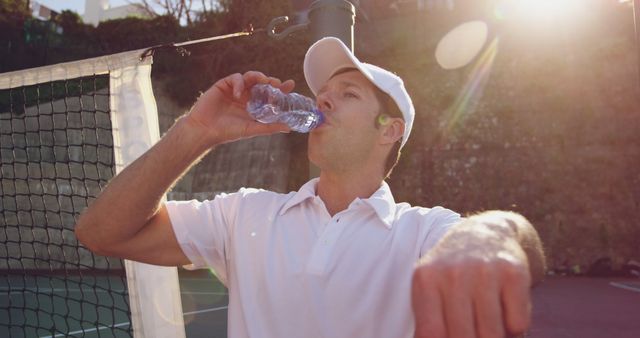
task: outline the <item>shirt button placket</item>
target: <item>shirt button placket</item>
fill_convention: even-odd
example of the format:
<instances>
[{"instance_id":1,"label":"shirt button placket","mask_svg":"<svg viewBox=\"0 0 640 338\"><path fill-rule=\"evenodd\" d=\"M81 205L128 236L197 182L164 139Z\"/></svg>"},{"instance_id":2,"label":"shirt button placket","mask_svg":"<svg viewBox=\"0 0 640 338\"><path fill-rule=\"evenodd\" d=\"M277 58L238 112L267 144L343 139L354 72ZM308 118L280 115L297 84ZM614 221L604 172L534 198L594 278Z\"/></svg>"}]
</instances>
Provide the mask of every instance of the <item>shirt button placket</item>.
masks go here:
<instances>
[{"instance_id":1,"label":"shirt button placket","mask_svg":"<svg viewBox=\"0 0 640 338\"><path fill-rule=\"evenodd\" d=\"M322 274L327 268L329 261L330 255L336 243L338 237L341 232L341 229L338 225L340 218L336 218L327 224L319 239L319 245L316 245L312 253L308 266L308 271L317 274Z\"/></svg>"}]
</instances>

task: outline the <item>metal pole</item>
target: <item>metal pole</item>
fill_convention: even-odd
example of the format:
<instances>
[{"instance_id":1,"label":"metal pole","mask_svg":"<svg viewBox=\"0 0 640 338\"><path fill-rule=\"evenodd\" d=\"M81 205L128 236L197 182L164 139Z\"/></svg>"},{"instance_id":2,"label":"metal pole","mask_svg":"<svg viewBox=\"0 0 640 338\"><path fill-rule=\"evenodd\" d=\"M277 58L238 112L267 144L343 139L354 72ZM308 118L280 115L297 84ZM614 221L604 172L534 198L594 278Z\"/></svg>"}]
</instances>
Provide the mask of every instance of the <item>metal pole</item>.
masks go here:
<instances>
[{"instance_id":1,"label":"metal pole","mask_svg":"<svg viewBox=\"0 0 640 338\"><path fill-rule=\"evenodd\" d=\"M638 68L637 68L639 79L640 81L640 0L634 0L633 4L634 18L634 23L636 40L636 44L638 63Z\"/></svg>"},{"instance_id":2,"label":"metal pole","mask_svg":"<svg viewBox=\"0 0 640 338\"><path fill-rule=\"evenodd\" d=\"M341 40L353 51L354 49L354 40L355 6L348 1L344 0L317 0L311 6L309 12L309 24L313 42L329 36L337 37Z\"/></svg>"},{"instance_id":3,"label":"metal pole","mask_svg":"<svg viewBox=\"0 0 640 338\"><path fill-rule=\"evenodd\" d=\"M355 12L355 6L348 1L344 0L317 0L311 6L309 12L309 26L313 43L325 37L331 36L339 38L353 53L354 49L354 34ZM309 172L311 178L319 176L320 172L319 168L310 163Z\"/></svg>"}]
</instances>

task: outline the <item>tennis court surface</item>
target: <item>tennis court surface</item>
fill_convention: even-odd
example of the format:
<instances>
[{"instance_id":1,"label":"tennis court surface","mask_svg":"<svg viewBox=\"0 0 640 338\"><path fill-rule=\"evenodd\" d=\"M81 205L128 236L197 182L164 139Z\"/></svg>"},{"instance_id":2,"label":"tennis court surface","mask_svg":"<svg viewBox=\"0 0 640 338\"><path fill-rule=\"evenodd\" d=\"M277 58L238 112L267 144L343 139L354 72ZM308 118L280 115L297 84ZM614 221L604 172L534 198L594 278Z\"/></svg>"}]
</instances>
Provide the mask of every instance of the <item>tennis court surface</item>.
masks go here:
<instances>
[{"instance_id":1,"label":"tennis court surface","mask_svg":"<svg viewBox=\"0 0 640 338\"><path fill-rule=\"evenodd\" d=\"M640 279L568 277L554 276L549 278L533 291L533 325L527 337L534 338L635 338L640 337Z\"/></svg>"},{"instance_id":2,"label":"tennis court surface","mask_svg":"<svg viewBox=\"0 0 640 338\"><path fill-rule=\"evenodd\" d=\"M640 279L618 278L597 278L550 276L539 286L533 290L533 324L526 338L635 338L640 337ZM224 288L207 272L187 273L181 272L181 287L185 313L193 313L185 316L187 337L226 337L226 296L217 295L216 292L224 292Z\"/></svg>"},{"instance_id":3,"label":"tennis court surface","mask_svg":"<svg viewBox=\"0 0 640 338\"><path fill-rule=\"evenodd\" d=\"M0 331L0 337L61 337L70 336L93 337L130 337L130 320L126 312L112 310L126 307L126 287L121 276L84 276L84 284L73 283L74 277L64 279L48 278L46 286L34 277L4 279L12 285L0 285L0 306L5 307L10 300L14 304L22 304L21 309L12 311L9 319L13 324L20 323L29 329L24 333L17 329L10 331L4 325ZM595 278L550 276L533 291L533 324L526 338L600 338L604 337L627 338L640 338L640 279L620 278ZM200 337L221 338L227 336L227 313L228 297L226 288L207 270L191 272L180 270L180 286L187 337ZM86 317L97 313L100 318L101 326L82 328L80 322L91 322L98 319ZM42 329L36 331L35 327L50 327L55 324L56 328L67 328L66 332L53 335ZM56 313L65 314L53 316L54 324L49 314L55 309ZM88 278L95 284L87 288ZM84 312L83 307L94 307ZM83 299L82 304L74 299Z\"/></svg>"}]
</instances>

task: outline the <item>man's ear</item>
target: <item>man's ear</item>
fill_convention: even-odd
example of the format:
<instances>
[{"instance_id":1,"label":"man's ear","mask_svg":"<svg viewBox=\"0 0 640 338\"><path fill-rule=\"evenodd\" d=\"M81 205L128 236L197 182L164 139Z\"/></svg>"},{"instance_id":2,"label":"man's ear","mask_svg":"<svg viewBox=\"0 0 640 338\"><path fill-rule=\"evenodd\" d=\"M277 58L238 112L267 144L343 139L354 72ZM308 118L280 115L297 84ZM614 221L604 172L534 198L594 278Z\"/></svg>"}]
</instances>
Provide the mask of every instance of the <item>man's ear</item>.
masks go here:
<instances>
[{"instance_id":1,"label":"man's ear","mask_svg":"<svg viewBox=\"0 0 640 338\"><path fill-rule=\"evenodd\" d=\"M399 141L402 137L404 133L405 124L402 118L398 118L390 117L386 115L382 115L379 119L382 130L381 144L391 144Z\"/></svg>"}]
</instances>

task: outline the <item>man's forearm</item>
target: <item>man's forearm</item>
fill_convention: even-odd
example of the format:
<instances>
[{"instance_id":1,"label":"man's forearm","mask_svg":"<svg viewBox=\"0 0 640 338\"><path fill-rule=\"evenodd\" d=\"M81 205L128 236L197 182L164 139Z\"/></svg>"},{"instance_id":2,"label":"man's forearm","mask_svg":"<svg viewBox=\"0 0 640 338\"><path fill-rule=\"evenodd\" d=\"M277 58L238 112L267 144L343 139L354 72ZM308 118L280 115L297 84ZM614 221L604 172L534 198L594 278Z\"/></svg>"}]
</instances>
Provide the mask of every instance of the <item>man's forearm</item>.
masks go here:
<instances>
[{"instance_id":1,"label":"man's forearm","mask_svg":"<svg viewBox=\"0 0 640 338\"><path fill-rule=\"evenodd\" d=\"M181 117L174 125L153 147L137 159L111 180L99 197L83 212L76 226L76 233L82 238L85 245L96 248L100 245L106 246L126 240L138 232L156 213L164 195L189 168L192 164L208 152L209 148L204 140L204 135L198 132L199 128L191 128L192 121L185 117Z\"/></svg>"},{"instance_id":2,"label":"man's forearm","mask_svg":"<svg viewBox=\"0 0 640 338\"><path fill-rule=\"evenodd\" d=\"M479 230L478 227L482 227L486 230L494 233L501 240L506 241L514 239L526 255L533 286L543 279L546 271L546 260L541 242L536 230L524 217L517 213L505 211L487 211L472 216L466 219L461 225L463 228L467 226L470 231Z\"/></svg>"}]
</instances>

